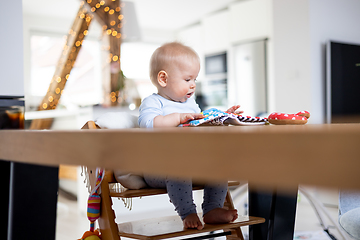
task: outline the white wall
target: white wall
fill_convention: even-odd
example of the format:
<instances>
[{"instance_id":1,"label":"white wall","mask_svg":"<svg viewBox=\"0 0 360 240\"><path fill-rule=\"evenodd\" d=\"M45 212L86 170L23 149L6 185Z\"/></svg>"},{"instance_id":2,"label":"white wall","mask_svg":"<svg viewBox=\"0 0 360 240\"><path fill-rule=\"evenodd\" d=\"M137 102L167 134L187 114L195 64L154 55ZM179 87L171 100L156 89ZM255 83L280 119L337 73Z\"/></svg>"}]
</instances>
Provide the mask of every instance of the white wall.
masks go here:
<instances>
[{"instance_id":1,"label":"white wall","mask_svg":"<svg viewBox=\"0 0 360 240\"><path fill-rule=\"evenodd\" d=\"M271 1L267 0L249 0L236 3L229 6L230 18L230 27L229 40L232 44L236 44L237 42L241 42L261 39L269 37L271 33L271 26L272 24L270 16L271 16Z\"/></svg>"},{"instance_id":2,"label":"white wall","mask_svg":"<svg viewBox=\"0 0 360 240\"><path fill-rule=\"evenodd\" d=\"M359 26L360 20L360 1L356 0L318 0L316 1L309 1L310 33L311 38L310 53L311 72L310 79L311 82L310 87L311 91L310 91L312 106L312 111L316 121L321 123L325 121L325 98L324 93L326 73L325 48L325 44L330 40L343 42L360 44L360 30Z\"/></svg>"},{"instance_id":3,"label":"white wall","mask_svg":"<svg viewBox=\"0 0 360 240\"><path fill-rule=\"evenodd\" d=\"M201 24L203 28L203 33L204 35L203 40L204 52L207 54L212 54L215 52L221 52L228 49L230 45L229 37L230 29L230 16L228 10L222 10L224 11L217 12L202 19Z\"/></svg>"},{"instance_id":4,"label":"white wall","mask_svg":"<svg viewBox=\"0 0 360 240\"><path fill-rule=\"evenodd\" d=\"M0 43L0 70L1 74L0 81L0 95L17 96L24 96L24 85L23 80L24 76L23 69L23 34L22 30L23 24L23 18L21 10L22 8L22 0L14 0L12 1L2 1L0 11L0 30L1 34Z\"/></svg>"},{"instance_id":5,"label":"white wall","mask_svg":"<svg viewBox=\"0 0 360 240\"><path fill-rule=\"evenodd\" d=\"M290 0L273 0L273 10L274 28L273 32L274 42L274 78L275 100L274 111L293 112L304 110L310 111L311 115L309 123L314 123L316 124L325 122L325 95L324 97L326 64L325 57L325 43L329 40L333 40L356 43L360 44L360 33L358 25L360 21L360 2L357 0L320 0L314 1L308 0L304 1Z\"/></svg>"},{"instance_id":6,"label":"white wall","mask_svg":"<svg viewBox=\"0 0 360 240\"><path fill-rule=\"evenodd\" d=\"M273 95L275 103L271 111L276 111L290 113L295 113L303 110L307 110L313 114L311 101L310 66L310 45L309 22L309 17L308 13L309 9L308 1L284 0L273 0L273 60L274 68Z\"/></svg>"}]
</instances>

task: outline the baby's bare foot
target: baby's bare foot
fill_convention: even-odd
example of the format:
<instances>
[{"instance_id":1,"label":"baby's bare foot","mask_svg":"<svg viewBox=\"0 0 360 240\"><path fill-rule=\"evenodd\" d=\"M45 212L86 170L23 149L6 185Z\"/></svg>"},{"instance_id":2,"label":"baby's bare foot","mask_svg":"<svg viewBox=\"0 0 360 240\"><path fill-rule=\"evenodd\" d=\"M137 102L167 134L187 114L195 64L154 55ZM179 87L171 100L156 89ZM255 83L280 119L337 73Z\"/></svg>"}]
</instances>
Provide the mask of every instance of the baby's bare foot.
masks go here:
<instances>
[{"instance_id":1,"label":"baby's bare foot","mask_svg":"<svg viewBox=\"0 0 360 240\"><path fill-rule=\"evenodd\" d=\"M193 214L189 214L183 221L183 224L185 228L195 228L199 230L203 229L203 225L200 220L197 214L195 213L191 213Z\"/></svg>"},{"instance_id":2,"label":"baby's bare foot","mask_svg":"<svg viewBox=\"0 0 360 240\"><path fill-rule=\"evenodd\" d=\"M236 220L238 216L237 211L236 209L232 210L229 210L221 208L215 208L204 215L203 218L204 222L208 224L225 223L227 223L232 222Z\"/></svg>"}]
</instances>

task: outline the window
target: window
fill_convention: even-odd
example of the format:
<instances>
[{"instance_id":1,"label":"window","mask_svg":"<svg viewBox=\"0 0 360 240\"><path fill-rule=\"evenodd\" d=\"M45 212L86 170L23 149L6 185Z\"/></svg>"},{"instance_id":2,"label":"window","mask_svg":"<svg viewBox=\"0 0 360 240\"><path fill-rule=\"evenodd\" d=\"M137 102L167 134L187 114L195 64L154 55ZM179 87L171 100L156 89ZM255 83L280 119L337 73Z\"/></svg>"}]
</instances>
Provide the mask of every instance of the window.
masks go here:
<instances>
[{"instance_id":1,"label":"window","mask_svg":"<svg viewBox=\"0 0 360 240\"><path fill-rule=\"evenodd\" d=\"M70 76L66 84L59 104L67 106L70 105L84 106L97 104L102 101L101 71L100 42L89 39L83 40L83 45L78 55L74 66L71 71ZM30 93L31 97L42 99L45 95L55 71L59 59L65 44L65 36L47 36L34 34L31 38L31 72Z\"/></svg>"}]
</instances>

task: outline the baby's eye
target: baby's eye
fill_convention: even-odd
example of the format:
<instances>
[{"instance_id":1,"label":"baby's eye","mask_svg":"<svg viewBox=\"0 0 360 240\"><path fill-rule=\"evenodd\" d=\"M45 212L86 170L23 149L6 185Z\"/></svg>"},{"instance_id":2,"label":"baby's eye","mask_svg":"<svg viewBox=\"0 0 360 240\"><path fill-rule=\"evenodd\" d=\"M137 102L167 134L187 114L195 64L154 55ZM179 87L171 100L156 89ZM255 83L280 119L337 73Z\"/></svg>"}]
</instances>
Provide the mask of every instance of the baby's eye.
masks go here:
<instances>
[{"instance_id":1,"label":"baby's eye","mask_svg":"<svg viewBox=\"0 0 360 240\"><path fill-rule=\"evenodd\" d=\"M191 79L185 79L185 81L189 82Z\"/></svg>"}]
</instances>

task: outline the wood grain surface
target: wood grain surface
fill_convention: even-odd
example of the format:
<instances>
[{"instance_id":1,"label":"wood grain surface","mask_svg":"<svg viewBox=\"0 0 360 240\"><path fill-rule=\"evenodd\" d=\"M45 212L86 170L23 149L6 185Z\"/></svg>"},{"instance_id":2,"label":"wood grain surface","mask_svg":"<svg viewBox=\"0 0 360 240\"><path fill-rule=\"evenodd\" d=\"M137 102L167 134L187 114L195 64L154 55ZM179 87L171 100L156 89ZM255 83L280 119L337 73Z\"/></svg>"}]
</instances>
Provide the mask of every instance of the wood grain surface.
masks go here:
<instances>
[{"instance_id":1,"label":"wood grain surface","mask_svg":"<svg viewBox=\"0 0 360 240\"><path fill-rule=\"evenodd\" d=\"M286 125L219 127L205 127L183 128L105 130L46 131L30 130L6 130L0 131L0 159L47 165L57 165L62 164L96 166L111 169L120 169L137 173L148 173L162 175L170 175L180 177L192 177L196 180L201 181L231 180L248 181L266 188L277 186L284 189L302 184L315 185L330 187L360 188L360 124L325 124L323 125Z\"/></svg>"}]
</instances>

